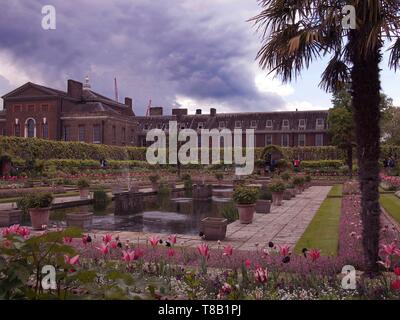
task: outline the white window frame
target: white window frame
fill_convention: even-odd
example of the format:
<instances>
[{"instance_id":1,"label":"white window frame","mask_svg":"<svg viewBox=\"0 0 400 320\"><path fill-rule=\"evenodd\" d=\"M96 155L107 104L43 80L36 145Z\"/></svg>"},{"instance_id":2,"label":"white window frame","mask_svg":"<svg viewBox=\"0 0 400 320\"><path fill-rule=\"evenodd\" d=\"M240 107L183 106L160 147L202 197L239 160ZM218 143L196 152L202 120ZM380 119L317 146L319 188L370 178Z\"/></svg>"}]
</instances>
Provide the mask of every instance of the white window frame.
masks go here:
<instances>
[{"instance_id":1,"label":"white window frame","mask_svg":"<svg viewBox=\"0 0 400 320\"><path fill-rule=\"evenodd\" d=\"M324 146L324 135L322 134L316 134L315 137L315 146ZM321 137L320 145L318 142L318 137Z\"/></svg>"},{"instance_id":2,"label":"white window frame","mask_svg":"<svg viewBox=\"0 0 400 320\"><path fill-rule=\"evenodd\" d=\"M289 147L290 143L290 135L288 134L282 134L281 137L281 146L284 147ZM284 137L287 137L287 143L285 146L284 141Z\"/></svg>"},{"instance_id":3,"label":"white window frame","mask_svg":"<svg viewBox=\"0 0 400 320\"><path fill-rule=\"evenodd\" d=\"M37 137L37 129L36 120L34 118L30 117L25 120L25 124L24 137L27 138L28 138L28 121L32 120L34 124L34 133L33 137Z\"/></svg>"},{"instance_id":4,"label":"white window frame","mask_svg":"<svg viewBox=\"0 0 400 320\"><path fill-rule=\"evenodd\" d=\"M273 121L271 120L266 120L266 128L269 129L273 129ZM269 124L270 122L270 126Z\"/></svg>"},{"instance_id":5,"label":"white window frame","mask_svg":"<svg viewBox=\"0 0 400 320\"><path fill-rule=\"evenodd\" d=\"M235 128L242 128L242 121L235 121Z\"/></svg>"},{"instance_id":6,"label":"white window frame","mask_svg":"<svg viewBox=\"0 0 400 320\"><path fill-rule=\"evenodd\" d=\"M250 123L250 128L257 128L257 121L255 120L251 120Z\"/></svg>"},{"instance_id":7,"label":"white window frame","mask_svg":"<svg viewBox=\"0 0 400 320\"><path fill-rule=\"evenodd\" d=\"M225 121L219 121L219 128L221 129L226 128L225 125Z\"/></svg>"},{"instance_id":8,"label":"white window frame","mask_svg":"<svg viewBox=\"0 0 400 320\"><path fill-rule=\"evenodd\" d=\"M299 119L299 126L298 124L299 130L305 130L306 128L306 119ZM302 123L303 121L303 125Z\"/></svg>"},{"instance_id":9,"label":"white window frame","mask_svg":"<svg viewBox=\"0 0 400 320\"><path fill-rule=\"evenodd\" d=\"M316 121L316 129L324 129L325 127L325 122L324 118L317 118ZM321 124L317 123L320 121L323 123Z\"/></svg>"},{"instance_id":10,"label":"white window frame","mask_svg":"<svg viewBox=\"0 0 400 320\"><path fill-rule=\"evenodd\" d=\"M94 144L101 144L101 125L97 124L94 124L92 128L92 140ZM95 140L95 128L99 128L99 140Z\"/></svg>"},{"instance_id":11,"label":"white window frame","mask_svg":"<svg viewBox=\"0 0 400 320\"><path fill-rule=\"evenodd\" d=\"M265 137L265 144L266 146L274 144L273 143L273 138L272 134L266 134ZM267 138L270 138L270 142L268 142L269 139Z\"/></svg>"},{"instance_id":12,"label":"white window frame","mask_svg":"<svg viewBox=\"0 0 400 320\"><path fill-rule=\"evenodd\" d=\"M204 128L204 123L202 122L198 122L197 125L197 129L199 129L199 130Z\"/></svg>"},{"instance_id":13,"label":"white window frame","mask_svg":"<svg viewBox=\"0 0 400 320\"><path fill-rule=\"evenodd\" d=\"M290 129L290 123L288 119L284 119L283 121L282 119L282 127L283 131L285 129ZM285 125L285 122L287 122L287 125Z\"/></svg>"},{"instance_id":14,"label":"white window frame","mask_svg":"<svg viewBox=\"0 0 400 320\"><path fill-rule=\"evenodd\" d=\"M306 135L304 134L299 134L298 137L298 146L306 146ZM303 142L305 143L301 144L300 141L301 141L300 137L304 137Z\"/></svg>"}]
</instances>

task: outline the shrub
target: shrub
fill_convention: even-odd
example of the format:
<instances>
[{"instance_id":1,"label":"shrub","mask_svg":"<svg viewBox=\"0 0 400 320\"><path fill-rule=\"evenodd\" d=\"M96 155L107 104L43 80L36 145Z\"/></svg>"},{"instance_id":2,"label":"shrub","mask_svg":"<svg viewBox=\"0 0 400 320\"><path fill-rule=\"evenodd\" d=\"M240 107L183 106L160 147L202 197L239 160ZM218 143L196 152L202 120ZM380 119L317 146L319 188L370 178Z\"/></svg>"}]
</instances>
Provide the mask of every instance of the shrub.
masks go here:
<instances>
[{"instance_id":1,"label":"shrub","mask_svg":"<svg viewBox=\"0 0 400 320\"><path fill-rule=\"evenodd\" d=\"M78 180L77 185L79 189L83 189L88 188L90 187L90 183L87 179L83 178L82 178Z\"/></svg>"},{"instance_id":2,"label":"shrub","mask_svg":"<svg viewBox=\"0 0 400 320\"><path fill-rule=\"evenodd\" d=\"M242 185L238 185L234 190L233 195L233 200L238 204L254 204L257 200L259 193L259 189L254 187L250 187Z\"/></svg>"},{"instance_id":3,"label":"shrub","mask_svg":"<svg viewBox=\"0 0 400 320\"><path fill-rule=\"evenodd\" d=\"M306 180L304 181L308 183L311 182L311 176L308 174L303 178Z\"/></svg>"},{"instance_id":4,"label":"shrub","mask_svg":"<svg viewBox=\"0 0 400 320\"><path fill-rule=\"evenodd\" d=\"M32 208L47 208L52 204L53 200L54 199L52 194L50 193L33 193L24 196L17 201L17 208L25 212Z\"/></svg>"},{"instance_id":5,"label":"shrub","mask_svg":"<svg viewBox=\"0 0 400 320\"><path fill-rule=\"evenodd\" d=\"M148 178L151 183L154 184L158 182L160 178L160 176L158 175L150 175Z\"/></svg>"},{"instance_id":6,"label":"shrub","mask_svg":"<svg viewBox=\"0 0 400 320\"><path fill-rule=\"evenodd\" d=\"M269 185L269 190L272 192L284 192L286 188L284 183L282 181L278 180L274 181Z\"/></svg>"},{"instance_id":7,"label":"shrub","mask_svg":"<svg viewBox=\"0 0 400 320\"><path fill-rule=\"evenodd\" d=\"M281 174L281 176L282 180L287 181L289 181L291 177L290 173L289 172L285 172Z\"/></svg>"},{"instance_id":8,"label":"shrub","mask_svg":"<svg viewBox=\"0 0 400 320\"><path fill-rule=\"evenodd\" d=\"M94 210L99 211L104 211L107 207L111 200L104 189L105 188L99 188L95 190L93 194L93 206Z\"/></svg>"},{"instance_id":9,"label":"shrub","mask_svg":"<svg viewBox=\"0 0 400 320\"><path fill-rule=\"evenodd\" d=\"M260 192L259 199L262 200L270 200L271 202L272 198L272 195L270 191L266 187L262 187Z\"/></svg>"},{"instance_id":10,"label":"shrub","mask_svg":"<svg viewBox=\"0 0 400 320\"><path fill-rule=\"evenodd\" d=\"M296 186L300 186L304 185L305 181L306 180L302 177L297 176L293 178L293 185Z\"/></svg>"},{"instance_id":11,"label":"shrub","mask_svg":"<svg viewBox=\"0 0 400 320\"><path fill-rule=\"evenodd\" d=\"M227 219L229 223L231 223L239 219L239 213L237 209L233 204L229 204L229 205L223 207L222 210L222 216L226 219Z\"/></svg>"},{"instance_id":12,"label":"shrub","mask_svg":"<svg viewBox=\"0 0 400 320\"><path fill-rule=\"evenodd\" d=\"M171 189L166 182L161 182L159 186L158 193L158 195L162 197L166 197L170 196L171 192Z\"/></svg>"}]
</instances>

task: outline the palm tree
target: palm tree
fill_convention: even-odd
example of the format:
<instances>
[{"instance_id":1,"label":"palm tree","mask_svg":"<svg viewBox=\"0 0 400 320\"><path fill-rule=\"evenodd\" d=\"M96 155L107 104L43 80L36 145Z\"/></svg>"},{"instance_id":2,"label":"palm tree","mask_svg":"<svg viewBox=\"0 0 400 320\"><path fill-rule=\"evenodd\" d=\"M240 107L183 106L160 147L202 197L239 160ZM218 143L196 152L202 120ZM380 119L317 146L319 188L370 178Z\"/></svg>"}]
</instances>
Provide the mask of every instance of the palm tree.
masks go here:
<instances>
[{"instance_id":1,"label":"palm tree","mask_svg":"<svg viewBox=\"0 0 400 320\"><path fill-rule=\"evenodd\" d=\"M257 56L261 67L279 75L285 83L298 76L304 68L308 68L312 61L328 55L330 59L323 74L320 86L327 91L335 92L346 83L351 83L351 91L353 103L360 185L363 228L363 244L366 270L373 272L378 271L379 231L380 214L379 195L379 167L380 145L379 109L380 95L380 64L385 40L391 42L389 66L395 70L399 67L400 53L399 24L400 0L259 0L263 12L251 19L262 32L262 47ZM355 29L346 29L342 22L341 12L344 6L350 4L355 8L356 24Z\"/></svg>"}]
</instances>

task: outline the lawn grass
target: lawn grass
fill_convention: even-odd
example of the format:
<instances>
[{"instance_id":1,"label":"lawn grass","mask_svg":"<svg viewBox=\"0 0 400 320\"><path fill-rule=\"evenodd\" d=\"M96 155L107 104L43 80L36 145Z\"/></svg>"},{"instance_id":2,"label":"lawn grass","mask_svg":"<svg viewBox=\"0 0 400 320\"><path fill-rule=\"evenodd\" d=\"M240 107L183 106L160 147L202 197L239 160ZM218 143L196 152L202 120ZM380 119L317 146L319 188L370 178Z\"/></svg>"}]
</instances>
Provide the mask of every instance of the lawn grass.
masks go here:
<instances>
[{"instance_id":1,"label":"lawn grass","mask_svg":"<svg viewBox=\"0 0 400 320\"><path fill-rule=\"evenodd\" d=\"M325 256L336 256L338 251L339 229L339 225L341 210L341 203L342 199L339 197L328 197L323 202L310 224L297 243L294 250L300 255L303 248L316 248L321 250L321 254ZM333 192L339 192L339 187Z\"/></svg>"},{"instance_id":2,"label":"lawn grass","mask_svg":"<svg viewBox=\"0 0 400 320\"><path fill-rule=\"evenodd\" d=\"M328 197L342 197L343 187L343 185L342 184L338 184L333 186L328 194Z\"/></svg>"},{"instance_id":3,"label":"lawn grass","mask_svg":"<svg viewBox=\"0 0 400 320\"><path fill-rule=\"evenodd\" d=\"M393 194L381 194L380 197L380 202L383 207L389 215L390 214L399 224L400 222L400 199Z\"/></svg>"}]
</instances>

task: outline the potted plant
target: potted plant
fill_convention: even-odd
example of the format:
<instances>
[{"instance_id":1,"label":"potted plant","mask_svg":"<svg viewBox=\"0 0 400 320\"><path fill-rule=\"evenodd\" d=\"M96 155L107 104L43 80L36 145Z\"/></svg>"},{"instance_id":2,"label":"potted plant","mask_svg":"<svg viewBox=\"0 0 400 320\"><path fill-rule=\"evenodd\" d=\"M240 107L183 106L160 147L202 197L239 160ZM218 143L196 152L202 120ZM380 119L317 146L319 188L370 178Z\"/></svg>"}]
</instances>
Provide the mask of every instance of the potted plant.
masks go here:
<instances>
[{"instance_id":1,"label":"potted plant","mask_svg":"<svg viewBox=\"0 0 400 320\"><path fill-rule=\"evenodd\" d=\"M259 193L259 189L254 187L250 187L241 185L235 188L233 194L233 199L239 212L239 219L242 224L250 224L253 220L255 209L255 204L257 200Z\"/></svg>"},{"instance_id":2,"label":"potted plant","mask_svg":"<svg viewBox=\"0 0 400 320\"><path fill-rule=\"evenodd\" d=\"M311 186L311 176L308 174L304 177L305 181L305 187L307 188Z\"/></svg>"},{"instance_id":3,"label":"potted plant","mask_svg":"<svg viewBox=\"0 0 400 320\"><path fill-rule=\"evenodd\" d=\"M273 182L272 182L269 187L270 191L272 192L272 196L273 204L276 206L280 206L282 205L283 195L286 188L284 183L282 181L278 180Z\"/></svg>"},{"instance_id":4,"label":"potted plant","mask_svg":"<svg viewBox=\"0 0 400 320\"><path fill-rule=\"evenodd\" d=\"M293 183L288 183L286 186L286 188L289 194L290 194L290 198L294 198L296 195L296 191L295 187Z\"/></svg>"},{"instance_id":5,"label":"potted plant","mask_svg":"<svg viewBox=\"0 0 400 320\"><path fill-rule=\"evenodd\" d=\"M201 220L201 234L204 236L205 240L223 240L225 239L228 221L226 218L211 217L207 217Z\"/></svg>"},{"instance_id":6,"label":"potted plant","mask_svg":"<svg viewBox=\"0 0 400 320\"><path fill-rule=\"evenodd\" d=\"M259 197L256 203L256 212L265 214L270 213L271 203L272 199L272 195L270 191L265 187L263 186L259 195Z\"/></svg>"},{"instance_id":7,"label":"potted plant","mask_svg":"<svg viewBox=\"0 0 400 320\"><path fill-rule=\"evenodd\" d=\"M37 230L41 230L49 224L49 219L50 207L54 199L52 193L36 193L34 194L29 194L20 199L17 203L17 207L25 212L29 212L33 229Z\"/></svg>"},{"instance_id":8,"label":"potted plant","mask_svg":"<svg viewBox=\"0 0 400 320\"><path fill-rule=\"evenodd\" d=\"M83 178L82 178L78 180L77 185L79 189L80 194L80 198L83 199L87 199L89 196L89 190L90 184L88 180Z\"/></svg>"},{"instance_id":9,"label":"potted plant","mask_svg":"<svg viewBox=\"0 0 400 320\"><path fill-rule=\"evenodd\" d=\"M293 185L295 186L297 194L300 194L303 190L305 181L306 180L302 177L297 176L293 178Z\"/></svg>"},{"instance_id":10,"label":"potted plant","mask_svg":"<svg viewBox=\"0 0 400 320\"><path fill-rule=\"evenodd\" d=\"M158 175L150 175L148 178L151 183L153 191L159 190L158 189L158 183L160 179L160 176Z\"/></svg>"},{"instance_id":11,"label":"potted plant","mask_svg":"<svg viewBox=\"0 0 400 320\"><path fill-rule=\"evenodd\" d=\"M217 172L216 174L215 172L215 177L217 180L219 184L223 181L224 176L223 173Z\"/></svg>"}]
</instances>

